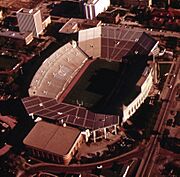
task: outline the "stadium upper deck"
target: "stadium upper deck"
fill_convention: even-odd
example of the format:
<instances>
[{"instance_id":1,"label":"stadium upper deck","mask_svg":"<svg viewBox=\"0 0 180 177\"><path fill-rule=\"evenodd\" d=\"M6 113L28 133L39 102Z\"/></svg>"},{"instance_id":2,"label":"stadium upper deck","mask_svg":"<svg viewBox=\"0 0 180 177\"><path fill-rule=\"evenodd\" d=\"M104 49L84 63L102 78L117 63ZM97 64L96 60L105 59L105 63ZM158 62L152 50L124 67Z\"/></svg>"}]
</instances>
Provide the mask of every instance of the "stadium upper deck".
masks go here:
<instances>
[{"instance_id":1,"label":"stadium upper deck","mask_svg":"<svg viewBox=\"0 0 180 177\"><path fill-rule=\"evenodd\" d=\"M86 29L88 30L83 30L79 32L79 46L85 53L91 57L96 58L104 59L110 61L114 61L121 62L123 58L123 57L131 55L148 55L156 44L157 42L151 37L145 33L141 31L138 31L138 29L134 29L116 26L111 26L107 25L105 26L99 26L94 28Z\"/></svg>"},{"instance_id":2,"label":"stadium upper deck","mask_svg":"<svg viewBox=\"0 0 180 177\"><path fill-rule=\"evenodd\" d=\"M36 73L31 83L29 91L30 96L33 95L46 96L44 97L56 98L66 89L68 85L77 74L84 65L85 64L87 59L88 59L88 56L81 51L77 46L74 46L69 43L68 43L59 49L43 62L43 63L39 69Z\"/></svg>"}]
</instances>

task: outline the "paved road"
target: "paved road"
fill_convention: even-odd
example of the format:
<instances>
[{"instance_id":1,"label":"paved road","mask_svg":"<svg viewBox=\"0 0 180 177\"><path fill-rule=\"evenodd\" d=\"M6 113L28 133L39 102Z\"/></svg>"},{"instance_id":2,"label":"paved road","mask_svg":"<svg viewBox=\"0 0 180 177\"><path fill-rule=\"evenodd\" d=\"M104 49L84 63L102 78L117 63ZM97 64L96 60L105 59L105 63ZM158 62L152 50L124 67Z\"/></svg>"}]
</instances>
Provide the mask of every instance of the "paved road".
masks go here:
<instances>
[{"instance_id":1,"label":"paved road","mask_svg":"<svg viewBox=\"0 0 180 177\"><path fill-rule=\"evenodd\" d=\"M72 173L76 173L81 172L90 171L97 168L97 166L101 165L104 167L111 167L114 162L119 162L121 163L126 162L135 157L142 157L143 153L144 155L145 146L140 146L129 152L127 153L116 157L114 158L99 162L87 164L78 164L66 165L68 166L58 164L44 163L40 163L33 165L28 166L25 171L21 171L23 172L19 174L18 177L27 177L33 175L31 174L35 174L40 171L44 171L54 173L61 173L65 172Z\"/></svg>"},{"instance_id":2,"label":"paved road","mask_svg":"<svg viewBox=\"0 0 180 177\"><path fill-rule=\"evenodd\" d=\"M175 89L177 88L176 85L177 85L179 81L180 69L180 60L177 61L179 62L174 62L171 67L170 72L168 76L163 89L161 99L162 97L164 101L163 101L161 109L157 119L156 124L154 128L154 131L161 133L162 133L164 128L163 125L167 117L169 109L172 103L172 98L177 90ZM159 150L159 141L160 134L156 134L158 135L152 135L150 139L148 148L145 153L142 159L141 163L137 172L136 177L153 177L153 175L151 174L154 164L156 156L156 154ZM171 84L171 88L170 86Z\"/></svg>"}]
</instances>

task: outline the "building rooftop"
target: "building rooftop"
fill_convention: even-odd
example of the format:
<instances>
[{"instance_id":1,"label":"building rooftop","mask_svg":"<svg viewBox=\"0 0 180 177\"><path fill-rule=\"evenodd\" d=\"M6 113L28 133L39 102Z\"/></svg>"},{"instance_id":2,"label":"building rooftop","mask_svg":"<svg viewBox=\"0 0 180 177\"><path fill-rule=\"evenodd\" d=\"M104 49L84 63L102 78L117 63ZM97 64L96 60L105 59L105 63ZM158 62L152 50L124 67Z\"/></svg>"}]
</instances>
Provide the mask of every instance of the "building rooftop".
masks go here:
<instances>
[{"instance_id":1,"label":"building rooftop","mask_svg":"<svg viewBox=\"0 0 180 177\"><path fill-rule=\"evenodd\" d=\"M97 58L105 59L111 61L122 61L122 58L129 55L148 55L156 43L156 41L151 37L142 31L140 31L137 29L128 28L117 26L103 25L105 26L100 26L92 28L85 30L81 30L79 33L79 47L86 53L90 56Z\"/></svg>"},{"instance_id":2,"label":"building rooftop","mask_svg":"<svg viewBox=\"0 0 180 177\"><path fill-rule=\"evenodd\" d=\"M22 8L15 13L19 14L18 13L31 14L35 14L40 10L36 9L30 9Z\"/></svg>"},{"instance_id":3,"label":"building rooftop","mask_svg":"<svg viewBox=\"0 0 180 177\"><path fill-rule=\"evenodd\" d=\"M100 25L100 21L98 20L82 19L75 18L71 18L59 31L61 33L74 33L79 31L80 30L89 28L97 26L99 23Z\"/></svg>"},{"instance_id":4,"label":"building rooftop","mask_svg":"<svg viewBox=\"0 0 180 177\"><path fill-rule=\"evenodd\" d=\"M0 30L0 36L5 37L13 38L15 39L26 40L24 39L33 33L31 32L22 32L24 33L19 32L11 31L8 29L3 28L1 29Z\"/></svg>"},{"instance_id":5,"label":"building rooftop","mask_svg":"<svg viewBox=\"0 0 180 177\"><path fill-rule=\"evenodd\" d=\"M93 130L114 125L119 124L119 116L100 114L94 113L90 111L83 107L73 105L65 103L59 103L57 100L49 98L43 97L35 96L33 97L27 97L22 99L22 101L29 115L34 115L42 117L48 119L57 121L60 123L68 123L66 124L77 126L83 129L88 129Z\"/></svg>"},{"instance_id":6,"label":"building rooftop","mask_svg":"<svg viewBox=\"0 0 180 177\"><path fill-rule=\"evenodd\" d=\"M50 152L57 155L61 155L62 156L67 154L72 147L74 143L78 137L80 133L80 132L78 129L70 127L67 126L67 127L60 126L42 121L40 121L34 126L30 132L23 141L24 144L31 147L45 151Z\"/></svg>"}]
</instances>

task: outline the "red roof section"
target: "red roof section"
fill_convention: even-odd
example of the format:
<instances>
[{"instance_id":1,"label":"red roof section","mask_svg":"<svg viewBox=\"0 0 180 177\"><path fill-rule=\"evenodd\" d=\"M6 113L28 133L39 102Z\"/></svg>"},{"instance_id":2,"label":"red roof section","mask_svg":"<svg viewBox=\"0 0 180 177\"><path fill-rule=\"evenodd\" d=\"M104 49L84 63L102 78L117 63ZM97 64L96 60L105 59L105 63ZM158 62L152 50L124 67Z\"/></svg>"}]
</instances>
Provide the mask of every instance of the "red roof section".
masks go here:
<instances>
[{"instance_id":1,"label":"red roof section","mask_svg":"<svg viewBox=\"0 0 180 177\"><path fill-rule=\"evenodd\" d=\"M94 113L90 111L83 107L72 105L65 103L59 103L57 100L50 98L35 96L31 97L27 97L22 99L22 101L29 115L30 114L57 121L61 123L66 123L72 125L73 125L86 129L94 130L105 127L111 126L119 123L119 117L114 115L109 115Z\"/></svg>"}]
</instances>

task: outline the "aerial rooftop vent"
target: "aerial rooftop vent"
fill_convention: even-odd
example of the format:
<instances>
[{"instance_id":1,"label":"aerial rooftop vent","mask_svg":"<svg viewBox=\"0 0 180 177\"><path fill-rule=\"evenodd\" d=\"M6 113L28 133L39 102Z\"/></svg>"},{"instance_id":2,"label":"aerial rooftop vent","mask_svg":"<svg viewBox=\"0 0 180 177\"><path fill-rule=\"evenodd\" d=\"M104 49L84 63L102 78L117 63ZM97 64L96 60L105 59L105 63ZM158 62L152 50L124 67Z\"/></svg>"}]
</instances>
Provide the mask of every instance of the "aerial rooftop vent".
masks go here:
<instances>
[{"instance_id":1,"label":"aerial rooftop vent","mask_svg":"<svg viewBox=\"0 0 180 177\"><path fill-rule=\"evenodd\" d=\"M39 103L39 106L42 107L43 105L43 103Z\"/></svg>"},{"instance_id":2,"label":"aerial rooftop vent","mask_svg":"<svg viewBox=\"0 0 180 177\"><path fill-rule=\"evenodd\" d=\"M60 112L57 112L58 115L62 115L64 113ZM63 122L63 119L62 120Z\"/></svg>"},{"instance_id":3,"label":"aerial rooftop vent","mask_svg":"<svg viewBox=\"0 0 180 177\"><path fill-rule=\"evenodd\" d=\"M119 45L120 43L120 41L118 41L116 42L115 40L115 45Z\"/></svg>"},{"instance_id":4,"label":"aerial rooftop vent","mask_svg":"<svg viewBox=\"0 0 180 177\"><path fill-rule=\"evenodd\" d=\"M133 53L138 54L138 51L137 50Z\"/></svg>"},{"instance_id":5,"label":"aerial rooftop vent","mask_svg":"<svg viewBox=\"0 0 180 177\"><path fill-rule=\"evenodd\" d=\"M135 42L138 42L139 39L137 38L136 37Z\"/></svg>"},{"instance_id":6,"label":"aerial rooftop vent","mask_svg":"<svg viewBox=\"0 0 180 177\"><path fill-rule=\"evenodd\" d=\"M31 9L30 8L29 13L32 13L33 11L33 9Z\"/></svg>"}]
</instances>

